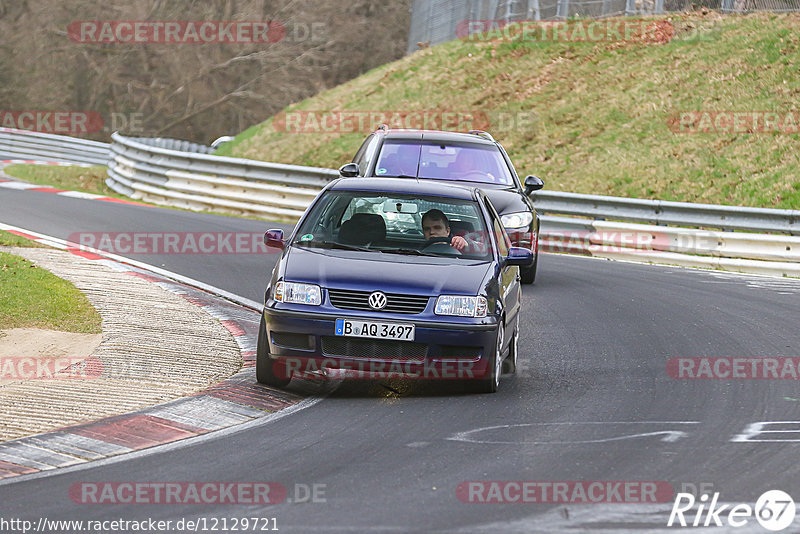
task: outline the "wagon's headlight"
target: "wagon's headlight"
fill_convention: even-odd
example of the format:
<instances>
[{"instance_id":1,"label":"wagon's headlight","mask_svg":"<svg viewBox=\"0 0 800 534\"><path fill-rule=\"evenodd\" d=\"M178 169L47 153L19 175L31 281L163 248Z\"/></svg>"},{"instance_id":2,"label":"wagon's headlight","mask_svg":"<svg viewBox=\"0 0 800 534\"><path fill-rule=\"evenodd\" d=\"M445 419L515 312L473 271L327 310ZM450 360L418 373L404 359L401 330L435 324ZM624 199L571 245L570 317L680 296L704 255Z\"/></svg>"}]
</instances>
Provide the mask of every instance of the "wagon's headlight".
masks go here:
<instances>
[{"instance_id":1,"label":"wagon's headlight","mask_svg":"<svg viewBox=\"0 0 800 534\"><path fill-rule=\"evenodd\" d=\"M296 283L280 281L276 284L273 296L275 300L279 302L312 305L316 306L321 305L321 290L319 286L311 284Z\"/></svg>"},{"instance_id":2,"label":"wagon's headlight","mask_svg":"<svg viewBox=\"0 0 800 534\"><path fill-rule=\"evenodd\" d=\"M459 296L443 295L438 297L435 308L435 314L442 315L472 317L485 317L487 314L487 302L486 298L479 296Z\"/></svg>"},{"instance_id":3,"label":"wagon's headlight","mask_svg":"<svg viewBox=\"0 0 800 534\"><path fill-rule=\"evenodd\" d=\"M504 227L513 229L524 228L529 226L533 219L532 213L528 212L519 212L502 215L501 217L501 221Z\"/></svg>"}]
</instances>

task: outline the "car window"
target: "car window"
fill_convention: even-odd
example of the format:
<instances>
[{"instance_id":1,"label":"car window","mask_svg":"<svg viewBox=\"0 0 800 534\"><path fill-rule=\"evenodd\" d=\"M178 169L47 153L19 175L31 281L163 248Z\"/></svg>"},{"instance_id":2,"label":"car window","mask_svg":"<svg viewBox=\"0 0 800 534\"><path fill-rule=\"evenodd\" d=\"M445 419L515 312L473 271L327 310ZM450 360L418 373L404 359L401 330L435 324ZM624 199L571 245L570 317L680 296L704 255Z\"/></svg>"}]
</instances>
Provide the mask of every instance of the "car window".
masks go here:
<instances>
[{"instance_id":1,"label":"car window","mask_svg":"<svg viewBox=\"0 0 800 534\"><path fill-rule=\"evenodd\" d=\"M382 145L381 152L375 170L375 176L398 176L417 177L420 155L420 145L415 142L387 142Z\"/></svg>"},{"instance_id":2,"label":"car window","mask_svg":"<svg viewBox=\"0 0 800 534\"><path fill-rule=\"evenodd\" d=\"M429 244L422 233L422 216L430 210L440 210L447 217L452 235L463 235L470 239L473 246L466 252L457 256L472 259L491 259L491 244L488 239L486 222L477 202L464 200L401 194L362 192L328 191L316 203L297 231L294 243L300 246L318 247L354 246L367 251L398 253L421 256ZM448 255L448 249L444 247L441 254Z\"/></svg>"},{"instance_id":3,"label":"car window","mask_svg":"<svg viewBox=\"0 0 800 534\"><path fill-rule=\"evenodd\" d=\"M373 135L372 138L365 151L362 162L359 164L360 174L361 176L365 176L375 156L380 139L377 135Z\"/></svg>"},{"instance_id":4,"label":"car window","mask_svg":"<svg viewBox=\"0 0 800 534\"><path fill-rule=\"evenodd\" d=\"M376 134L371 134L364 142L354 157L353 162L359 165L359 175L364 177L374 157L380 139Z\"/></svg>"},{"instance_id":5,"label":"car window","mask_svg":"<svg viewBox=\"0 0 800 534\"><path fill-rule=\"evenodd\" d=\"M367 148L370 142L376 137L375 134L370 134L367 138L362 144L356 153L352 161L354 163L360 164L361 160L362 161Z\"/></svg>"},{"instance_id":6,"label":"car window","mask_svg":"<svg viewBox=\"0 0 800 534\"><path fill-rule=\"evenodd\" d=\"M382 148L375 175L380 176L398 176L402 175L429 179L446 180L507 185L513 185L513 179L504 158L496 146L473 143L466 144L428 143L401 141L386 141Z\"/></svg>"}]
</instances>

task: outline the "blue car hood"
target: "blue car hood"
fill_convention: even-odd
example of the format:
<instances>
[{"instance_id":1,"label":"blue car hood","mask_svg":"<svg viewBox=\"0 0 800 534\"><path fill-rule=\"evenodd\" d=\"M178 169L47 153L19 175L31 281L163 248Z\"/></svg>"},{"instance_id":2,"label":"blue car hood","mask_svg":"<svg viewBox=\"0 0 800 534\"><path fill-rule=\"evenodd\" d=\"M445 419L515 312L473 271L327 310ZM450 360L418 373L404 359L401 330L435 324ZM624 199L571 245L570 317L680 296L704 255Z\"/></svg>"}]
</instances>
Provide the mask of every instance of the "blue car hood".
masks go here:
<instances>
[{"instance_id":1,"label":"blue car hood","mask_svg":"<svg viewBox=\"0 0 800 534\"><path fill-rule=\"evenodd\" d=\"M489 269L495 264L490 261L480 261L461 259L444 259L381 253L337 250L306 249L291 247L285 260L283 278L288 281L314 283L326 288L336 288L371 291L376 290L421 295L458 294L475 295L482 291Z\"/></svg>"}]
</instances>

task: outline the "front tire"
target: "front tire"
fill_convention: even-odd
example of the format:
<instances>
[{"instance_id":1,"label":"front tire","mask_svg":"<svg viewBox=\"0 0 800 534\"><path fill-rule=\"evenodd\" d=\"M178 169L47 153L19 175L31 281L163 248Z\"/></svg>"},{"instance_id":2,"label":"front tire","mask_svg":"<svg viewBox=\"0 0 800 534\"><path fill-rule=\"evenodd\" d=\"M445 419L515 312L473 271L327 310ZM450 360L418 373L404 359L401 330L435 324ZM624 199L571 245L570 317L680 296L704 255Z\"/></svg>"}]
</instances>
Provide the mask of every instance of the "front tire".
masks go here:
<instances>
[{"instance_id":1,"label":"front tire","mask_svg":"<svg viewBox=\"0 0 800 534\"><path fill-rule=\"evenodd\" d=\"M519 352L518 346L519 336L519 326L518 324L509 345L509 353L503 362L503 373L515 374L517 369L518 356Z\"/></svg>"},{"instance_id":2,"label":"front tire","mask_svg":"<svg viewBox=\"0 0 800 534\"><path fill-rule=\"evenodd\" d=\"M266 330L266 321L262 312L257 342L256 361L256 378L259 383L275 387L285 387L290 381L292 377L287 377L285 361L275 360L269 357L269 348Z\"/></svg>"},{"instance_id":3,"label":"front tire","mask_svg":"<svg viewBox=\"0 0 800 534\"><path fill-rule=\"evenodd\" d=\"M502 363L503 335L504 333L502 323L498 328L498 334L495 346L494 354L487 363L487 368L488 376L474 380L474 391L478 393L494 393L498 390L500 377L502 373Z\"/></svg>"}]
</instances>

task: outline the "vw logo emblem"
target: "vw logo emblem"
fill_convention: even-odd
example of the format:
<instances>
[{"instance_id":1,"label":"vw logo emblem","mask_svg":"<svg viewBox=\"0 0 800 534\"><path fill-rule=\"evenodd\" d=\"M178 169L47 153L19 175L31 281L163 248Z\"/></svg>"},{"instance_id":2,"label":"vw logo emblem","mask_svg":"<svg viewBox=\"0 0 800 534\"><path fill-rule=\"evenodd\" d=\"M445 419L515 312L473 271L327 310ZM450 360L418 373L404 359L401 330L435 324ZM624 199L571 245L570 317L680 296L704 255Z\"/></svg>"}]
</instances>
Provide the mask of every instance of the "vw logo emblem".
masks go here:
<instances>
[{"instance_id":1,"label":"vw logo emblem","mask_svg":"<svg viewBox=\"0 0 800 534\"><path fill-rule=\"evenodd\" d=\"M375 291L369 295L368 299L368 303L370 307L376 310L382 309L386 306L387 302L387 297L383 292L379 291Z\"/></svg>"}]
</instances>

